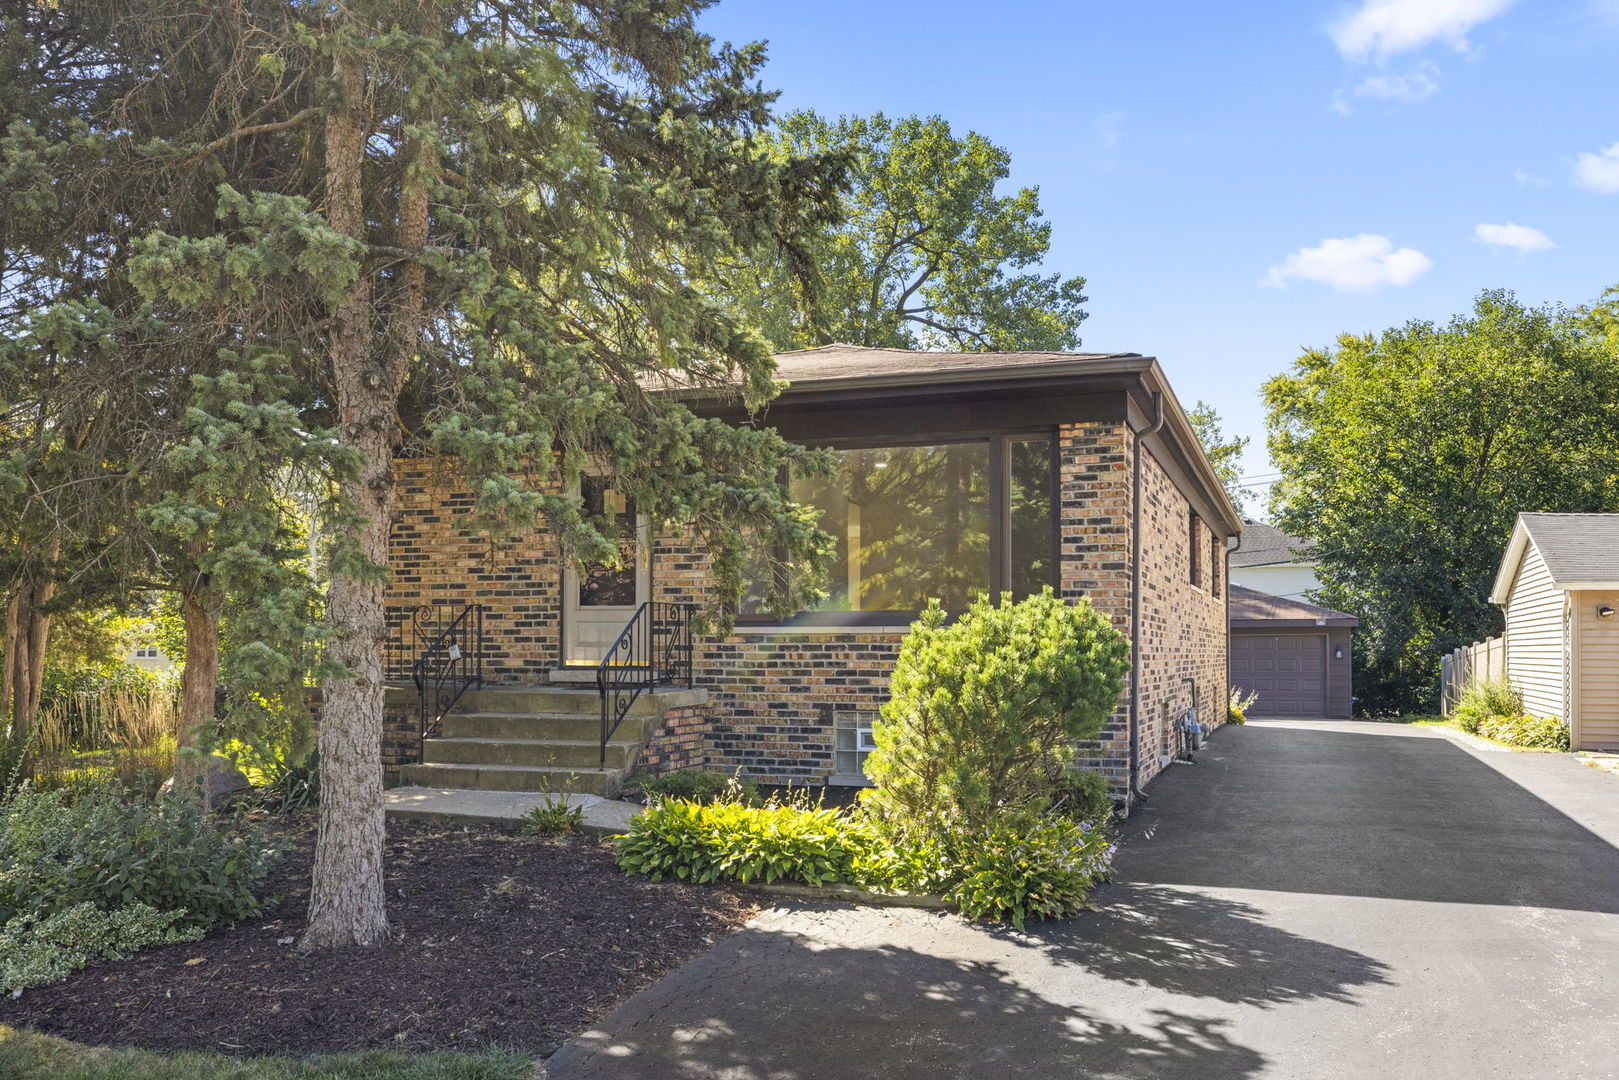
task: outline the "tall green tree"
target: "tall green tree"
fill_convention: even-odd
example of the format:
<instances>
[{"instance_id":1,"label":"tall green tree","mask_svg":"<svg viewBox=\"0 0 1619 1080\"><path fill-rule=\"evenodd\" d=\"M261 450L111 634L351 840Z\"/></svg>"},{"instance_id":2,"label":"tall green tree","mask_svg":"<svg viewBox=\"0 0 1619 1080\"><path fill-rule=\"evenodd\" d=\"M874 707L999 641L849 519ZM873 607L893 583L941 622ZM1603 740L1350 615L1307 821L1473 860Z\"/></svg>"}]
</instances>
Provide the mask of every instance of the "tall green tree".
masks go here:
<instances>
[{"instance_id":1,"label":"tall green tree","mask_svg":"<svg viewBox=\"0 0 1619 1080\"><path fill-rule=\"evenodd\" d=\"M333 453L293 356L272 346L265 326L242 318L245 301L165 292L166 269L144 250L154 230L202 236L219 228L213 185L192 142L197 132L241 119L212 112L246 97L219 87L272 79L260 49L231 46L240 26L197 24L172 37L162 24L180 26L192 8L172 3L27 5L0 26L0 49L15 74L0 101L0 167L8 212L0 220L0 406L0 485L16 534L10 620L23 629L29 608L46 634L56 611L125 605L143 589L169 589L184 610L186 640L178 776L188 782L219 729L215 706L220 674L219 625L228 596L234 598L257 647L243 650L234 698L252 704L301 683L313 637L311 587L285 555L289 528L288 486L307 463ZM236 166L272 176L272 160L246 155ZM13 705L13 729L27 729L28 713ZM148 86L153 70L166 71L160 91Z\"/></svg>"},{"instance_id":2,"label":"tall green tree","mask_svg":"<svg viewBox=\"0 0 1619 1080\"><path fill-rule=\"evenodd\" d=\"M1619 511L1619 354L1582 312L1526 307L1505 291L1481 293L1471 312L1442 325L1418 321L1375 335L1341 337L1334 348L1311 350L1265 386L1271 456L1283 475L1273 490L1272 514L1279 528L1318 542L1320 601L1359 616L1355 678L1363 709L1375 713L1433 709L1439 655L1447 650L1500 632L1501 615L1488 601L1489 587L1517 513Z\"/></svg>"},{"instance_id":3,"label":"tall green tree","mask_svg":"<svg viewBox=\"0 0 1619 1080\"><path fill-rule=\"evenodd\" d=\"M833 154L848 162L851 187L840 201L841 220L814 232L804 246L770 261L753 260L723 275L723 289L779 349L813 347L835 341L878 347L990 350L1074 350L1080 345L1084 278L1033 272L1049 251L1051 225L1041 218L1037 188L1025 187L1003 195L996 190L1010 174L1010 154L974 131L958 137L942 117L844 117L832 122L808 110L788 114L772 132L771 150L778 160ZM808 259L819 275L808 280L791 272L796 260Z\"/></svg>"},{"instance_id":4,"label":"tall green tree","mask_svg":"<svg viewBox=\"0 0 1619 1080\"><path fill-rule=\"evenodd\" d=\"M330 443L328 652L339 673L326 681L319 742L323 800L306 948L386 941L380 748L387 550L397 453L436 454L459 463L477 500L466 519L498 535L546 521L581 562L616 559L617 535L566 492L587 465L606 466L654 523L687 525L708 545L721 595L737 593L750 550L815 561L826 541L808 513L786 500L776 479L787 465L812 474L827 464L763 428L730 425L692 410L693 399L762 403L775 392L769 342L697 285L758 257L803 267L804 238L833 216L840 171L836 158L771 155L761 140L772 96L757 85L762 49L719 47L695 29L701 1L339 0L321 5L243 0L62 0L54 24L20 31L66 95L100 78L115 90L83 101L47 137L24 116L0 145L0 167L31 180L27 191L65 221L58 250L97 250L58 276L121 299L106 306L122 320L155 309L162 332L199 345L185 357L191 374L214 379L253 363L294 376L298 390L283 390L311 443ZM99 248L106 199L127 201L137 215ZM113 350L140 364L140 348Z\"/></svg>"},{"instance_id":5,"label":"tall green tree","mask_svg":"<svg viewBox=\"0 0 1619 1080\"><path fill-rule=\"evenodd\" d=\"M1241 483L1240 458L1251 440L1245 436L1233 436L1227 439L1223 431L1221 418L1212 406L1199 400L1187 414L1189 420L1224 489L1235 506L1242 511L1254 497Z\"/></svg>"}]
</instances>

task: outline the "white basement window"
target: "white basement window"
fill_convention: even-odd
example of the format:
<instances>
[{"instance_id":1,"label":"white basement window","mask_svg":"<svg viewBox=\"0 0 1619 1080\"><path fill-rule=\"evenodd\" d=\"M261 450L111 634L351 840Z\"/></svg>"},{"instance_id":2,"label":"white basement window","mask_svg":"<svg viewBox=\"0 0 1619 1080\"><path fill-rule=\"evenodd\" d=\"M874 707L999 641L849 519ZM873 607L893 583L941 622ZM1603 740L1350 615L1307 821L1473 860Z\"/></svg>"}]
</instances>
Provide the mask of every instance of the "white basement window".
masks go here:
<instances>
[{"instance_id":1,"label":"white basement window","mask_svg":"<svg viewBox=\"0 0 1619 1080\"><path fill-rule=\"evenodd\" d=\"M838 723L835 729L835 775L832 782L839 784L863 785L868 783L863 772L863 765L870 752L875 749L872 726L869 722L852 720Z\"/></svg>"}]
</instances>

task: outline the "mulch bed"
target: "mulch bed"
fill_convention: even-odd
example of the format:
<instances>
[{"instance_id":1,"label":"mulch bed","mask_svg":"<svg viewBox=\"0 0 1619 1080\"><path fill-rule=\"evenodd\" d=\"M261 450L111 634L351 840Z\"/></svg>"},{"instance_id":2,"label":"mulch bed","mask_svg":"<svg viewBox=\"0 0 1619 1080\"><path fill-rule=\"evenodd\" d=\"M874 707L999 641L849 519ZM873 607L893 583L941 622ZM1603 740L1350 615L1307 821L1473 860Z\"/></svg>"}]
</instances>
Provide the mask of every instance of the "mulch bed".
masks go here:
<instances>
[{"instance_id":1,"label":"mulch bed","mask_svg":"<svg viewBox=\"0 0 1619 1080\"><path fill-rule=\"evenodd\" d=\"M662 974L702 951L753 915L759 904L731 889L651 882L623 875L604 844L585 838L539 839L491 828L390 821L388 829L387 890L394 941L379 949L345 948L303 957L290 944L303 926L313 845L312 822L295 827L292 848L269 887L285 898L266 918L215 931L201 941L142 952L132 959L85 969L61 984L28 990L21 999L0 1001L0 1021L88 1043L247 1053L307 1053L381 1047L415 1051L495 1045L545 1054Z\"/></svg>"}]
</instances>

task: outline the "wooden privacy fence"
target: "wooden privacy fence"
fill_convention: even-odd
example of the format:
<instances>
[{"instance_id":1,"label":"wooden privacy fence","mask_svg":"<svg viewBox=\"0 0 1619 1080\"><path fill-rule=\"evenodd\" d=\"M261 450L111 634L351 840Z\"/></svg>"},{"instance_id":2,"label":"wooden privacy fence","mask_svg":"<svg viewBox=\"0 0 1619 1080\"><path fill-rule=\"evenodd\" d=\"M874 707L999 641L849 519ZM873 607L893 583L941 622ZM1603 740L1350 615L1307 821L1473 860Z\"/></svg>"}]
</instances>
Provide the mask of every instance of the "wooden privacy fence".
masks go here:
<instances>
[{"instance_id":1,"label":"wooden privacy fence","mask_svg":"<svg viewBox=\"0 0 1619 1080\"><path fill-rule=\"evenodd\" d=\"M1506 676L1506 649L1504 636L1499 636L1464 647L1460 647L1441 657L1440 686L1441 713L1448 715L1463 692L1475 682L1500 679Z\"/></svg>"}]
</instances>

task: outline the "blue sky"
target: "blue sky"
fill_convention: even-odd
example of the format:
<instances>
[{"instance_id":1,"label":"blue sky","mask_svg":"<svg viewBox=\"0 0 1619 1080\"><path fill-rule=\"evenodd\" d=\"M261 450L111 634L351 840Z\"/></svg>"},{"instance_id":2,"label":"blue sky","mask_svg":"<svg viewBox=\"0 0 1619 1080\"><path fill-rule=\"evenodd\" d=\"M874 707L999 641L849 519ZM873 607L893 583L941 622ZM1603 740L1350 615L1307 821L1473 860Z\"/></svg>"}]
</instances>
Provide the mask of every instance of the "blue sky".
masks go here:
<instances>
[{"instance_id":1,"label":"blue sky","mask_svg":"<svg viewBox=\"0 0 1619 1080\"><path fill-rule=\"evenodd\" d=\"M824 114L938 114L1011 150L1014 186L1037 185L1054 237L1046 268L1089 278L1084 348L1158 355L1184 403L1207 399L1235 432L1253 437L1244 472L1268 474L1259 386L1309 346L1327 345L1341 332L1377 331L1413 318L1445 319L1490 286L1511 288L1528 302L1588 303L1619 276L1619 0L1390 0L1127 4L941 0L724 0L703 17L703 28L720 39L769 41L766 85L783 90L782 109L811 108Z\"/></svg>"}]
</instances>

